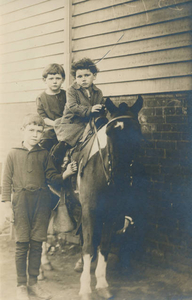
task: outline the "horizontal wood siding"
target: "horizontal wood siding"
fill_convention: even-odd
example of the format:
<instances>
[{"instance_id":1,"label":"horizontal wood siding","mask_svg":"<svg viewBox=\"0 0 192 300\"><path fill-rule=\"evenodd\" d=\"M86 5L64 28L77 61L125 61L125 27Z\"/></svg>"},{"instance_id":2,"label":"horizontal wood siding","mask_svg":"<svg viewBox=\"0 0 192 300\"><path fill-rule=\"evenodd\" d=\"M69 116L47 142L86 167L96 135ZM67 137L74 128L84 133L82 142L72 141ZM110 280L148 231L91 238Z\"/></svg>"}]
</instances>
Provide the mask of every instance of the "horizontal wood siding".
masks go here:
<instances>
[{"instance_id":1,"label":"horizontal wood siding","mask_svg":"<svg viewBox=\"0 0 192 300\"><path fill-rule=\"evenodd\" d=\"M77 60L84 57L89 57L95 60L100 70L96 82L103 91L105 95L115 96L142 93L155 93L181 91L192 89L192 82L191 78L192 70L192 30L192 2L189 0L132 0L128 1L114 0L97 1L95 0L87 1L73 0L73 31L72 38L73 60Z\"/></svg>"},{"instance_id":2,"label":"horizontal wood siding","mask_svg":"<svg viewBox=\"0 0 192 300\"><path fill-rule=\"evenodd\" d=\"M22 102L35 101L36 97L44 88L44 84L41 78L42 70L47 64L55 62L55 63L64 64L64 33L65 0L16 0L14 1L1 1L0 6L1 31L0 36L0 55L1 59L0 66L1 86L0 84L1 94L1 102L5 103L14 102Z\"/></svg>"}]
</instances>

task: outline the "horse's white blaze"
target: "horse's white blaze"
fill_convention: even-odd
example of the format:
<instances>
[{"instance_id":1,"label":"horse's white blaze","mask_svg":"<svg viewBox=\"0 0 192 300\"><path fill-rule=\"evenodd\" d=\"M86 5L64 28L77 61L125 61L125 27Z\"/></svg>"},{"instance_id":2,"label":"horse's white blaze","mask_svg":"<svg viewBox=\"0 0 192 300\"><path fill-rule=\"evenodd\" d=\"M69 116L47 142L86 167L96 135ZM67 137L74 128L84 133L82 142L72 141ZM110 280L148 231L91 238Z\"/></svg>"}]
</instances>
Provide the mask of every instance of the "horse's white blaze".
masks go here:
<instances>
[{"instance_id":1,"label":"horse's white blaze","mask_svg":"<svg viewBox=\"0 0 192 300\"><path fill-rule=\"evenodd\" d=\"M124 122L117 122L117 124L113 127L116 128L120 127L122 131L123 128L124 130Z\"/></svg>"},{"instance_id":2,"label":"horse's white blaze","mask_svg":"<svg viewBox=\"0 0 192 300\"><path fill-rule=\"evenodd\" d=\"M91 264L91 258L90 254L86 254L83 256L84 268L83 266L83 271L81 275L80 282L80 290L79 295L82 295L87 294L92 292L91 289L91 278L90 274Z\"/></svg>"},{"instance_id":3,"label":"horse's white blaze","mask_svg":"<svg viewBox=\"0 0 192 300\"><path fill-rule=\"evenodd\" d=\"M104 259L104 257L101 253L100 250L98 256L98 261L96 269L95 274L97 281L96 289L104 288L108 287L108 284L106 280L106 271L107 263Z\"/></svg>"},{"instance_id":4,"label":"horse's white blaze","mask_svg":"<svg viewBox=\"0 0 192 300\"><path fill-rule=\"evenodd\" d=\"M99 140L99 144L101 149L106 147L107 143L106 127L106 125L104 126L98 131L97 135ZM90 152L89 159L97 152L98 152L99 148L98 150L98 144L97 137L96 137L91 150Z\"/></svg>"}]
</instances>

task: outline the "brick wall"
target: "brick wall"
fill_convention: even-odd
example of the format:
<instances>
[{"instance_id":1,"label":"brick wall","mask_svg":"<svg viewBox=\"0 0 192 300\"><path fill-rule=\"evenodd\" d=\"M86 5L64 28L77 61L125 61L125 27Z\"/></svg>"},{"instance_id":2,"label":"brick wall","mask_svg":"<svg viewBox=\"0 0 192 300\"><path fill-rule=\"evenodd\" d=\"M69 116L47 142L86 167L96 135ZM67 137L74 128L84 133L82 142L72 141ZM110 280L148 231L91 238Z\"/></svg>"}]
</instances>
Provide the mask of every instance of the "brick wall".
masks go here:
<instances>
[{"instance_id":1,"label":"brick wall","mask_svg":"<svg viewBox=\"0 0 192 300\"><path fill-rule=\"evenodd\" d=\"M177 260L178 255L182 254L183 258L190 253L192 247L191 236L192 223L191 219L192 209L192 203L190 195L191 179L191 166L190 145L192 110L192 94L188 93L171 93L167 94L162 94L144 95L144 105L139 117L142 128L143 135L148 142L143 142L141 160L142 164L144 164L149 185L148 192L149 207L148 220L148 228L145 241L146 251L150 260L156 260L167 263L167 258L171 262ZM112 99L117 103L125 101L131 106L136 97L121 97Z\"/></svg>"}]
</instances>

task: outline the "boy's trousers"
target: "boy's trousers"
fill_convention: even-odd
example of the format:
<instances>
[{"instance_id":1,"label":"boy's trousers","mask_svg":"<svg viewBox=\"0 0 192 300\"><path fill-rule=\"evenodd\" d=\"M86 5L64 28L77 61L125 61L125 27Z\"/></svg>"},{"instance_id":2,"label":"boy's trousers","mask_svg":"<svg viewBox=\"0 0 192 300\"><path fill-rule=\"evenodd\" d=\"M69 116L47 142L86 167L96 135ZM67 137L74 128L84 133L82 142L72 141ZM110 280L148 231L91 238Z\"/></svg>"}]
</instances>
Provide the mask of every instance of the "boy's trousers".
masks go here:
<instances>
[{"instance_id":1,"label":"boy's trousers","mask_svg":"<svg viewBox=\"0 0 192 300\"><path fill-rule=\"evenodd\" d=\"M51 210L51 195L48 187L37 189L39 190L33 190L31 186L31 190L27 189L21 189L14 193L12 205L13 205L14 220L14 224L16 237L16 242L28 242L32 240L41 242L46 240L47 236L47 232Z\"/></svg>"},{"instance_id":2,"label":"boy's trousers","mask_svg":"<svg viewBox=\"0 0 192 300\"><path fill-rule=\"evenodd\" d=\"M39 274L39 270L41 262L42 244L42 242L39 242L31 240L30 242L17 242L16 245L16 252L15 259L16 263L17 279L17 284L18 286L22 285L26 285L27 281L27 272L26 274L27 266L27 255L28 257L28 268L29 282L28 280L29 285L33 285L33 284L37 283L37 277ZM29 254L28 252L29 249Z\"/></svg>"}]
</instances>

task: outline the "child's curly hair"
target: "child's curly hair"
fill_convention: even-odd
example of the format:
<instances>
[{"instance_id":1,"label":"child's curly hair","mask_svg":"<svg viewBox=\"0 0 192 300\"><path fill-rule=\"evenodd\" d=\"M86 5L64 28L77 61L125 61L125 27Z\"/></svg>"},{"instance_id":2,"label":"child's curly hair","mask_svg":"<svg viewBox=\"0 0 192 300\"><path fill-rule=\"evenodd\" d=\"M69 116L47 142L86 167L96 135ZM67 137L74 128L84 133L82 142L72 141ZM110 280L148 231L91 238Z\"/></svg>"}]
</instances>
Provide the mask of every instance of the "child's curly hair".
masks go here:
<instances>
[{"instance_id":1,"label":"child's curly hair","mask_svg":"<svg viewBox=\"0 0 192 300\"><path fill-rule=\"evenodd\" d=\"M98 73L99 69L97 68L95 64L91 59L88 58L84 58L78 61L73 63L71 67L71 74L75 79L76 75L76 71L79 70L83 70L87 69L91 71L94 74Z\"/></svg>"}]
</instances>

